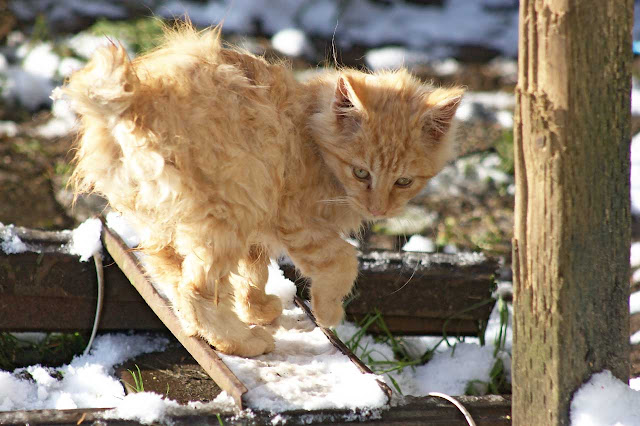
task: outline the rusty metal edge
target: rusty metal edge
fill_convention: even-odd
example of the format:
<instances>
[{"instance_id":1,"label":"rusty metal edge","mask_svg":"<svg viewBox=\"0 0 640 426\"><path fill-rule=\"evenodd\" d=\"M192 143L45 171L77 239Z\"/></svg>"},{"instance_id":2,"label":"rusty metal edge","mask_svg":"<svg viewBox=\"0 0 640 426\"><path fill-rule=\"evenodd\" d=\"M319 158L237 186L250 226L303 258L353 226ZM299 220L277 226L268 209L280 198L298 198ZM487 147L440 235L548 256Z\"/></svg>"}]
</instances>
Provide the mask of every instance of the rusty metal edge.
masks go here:
<instances>
[{"instance_id":1,"label":"rusty metal edge","mask_svg":"<svg viewBox=\"0 0 640 426\"><path fill-rule=\"evenodd\" d=\"M103 218L103 228L102 239L106 249L120 268L153 311L216 383L225 391L230 394L241 411L243 407L242 397L247 391L246 386L238 379L217 354L215 350L201 338L187 335L183 330L181 324L171 308L167 304L167 300L157 292L142 270L137 260L119 236L110 230L109 230Z\"/></svg>"},{"instance_id":2,"label":"rusty metal edge","mask_svg":"<svg viewBox=\"0 0 640 426\"><path fill-rule=\"evenodd\" d=\"M347 356L356 367L364 374L374 374L370 368L365 364L330 330L319 325L318 324L311 310L304 301L298 295L294 295L294 303L301 308L318 328L320 328L334 346L342 353ZM381 389L387 397L387 404L391 401L392 393L393 393L391 389L387 384L377 378L376 381Z\"/></svg>"}]
</instances>

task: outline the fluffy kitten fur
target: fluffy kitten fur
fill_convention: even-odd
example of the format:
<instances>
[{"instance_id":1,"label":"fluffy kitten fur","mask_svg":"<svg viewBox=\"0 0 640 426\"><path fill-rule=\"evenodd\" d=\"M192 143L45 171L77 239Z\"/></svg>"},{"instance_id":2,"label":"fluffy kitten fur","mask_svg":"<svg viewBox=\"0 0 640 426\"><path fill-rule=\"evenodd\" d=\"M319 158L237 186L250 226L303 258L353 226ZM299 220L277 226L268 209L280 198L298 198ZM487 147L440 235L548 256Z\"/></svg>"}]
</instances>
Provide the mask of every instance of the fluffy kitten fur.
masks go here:
<instances>
[{"instance_id":1,"label":"fluffy kitten fur","mask_svg":"<svg viewBox=\"0 0 640 426\"><path fill-rule=\"evenodd\" d=\"M396 215L445 164L451 149L449 129L463 90L459 88L445 89L423 85L404 70L370 74L348 69L323 72L305 84L295 80L290 68L238 50L222 48L217 28L198 33L188 25L166 33L163 46L130 62L123 48L114 45L98 50L86 67L73 75L63 90L82 120L73 180L78 191L95 191L103 195L139 229L147 229L141 245L150 274L159 282L172 287L174 309L187 333L201 336L220 351L245 356L259 355L274 349L274 339L261 325L273 322L283 311L279 298L264 293L269 258L285 251L305 277L311 278L312 307L320 326L335 326L343 316L342 299L349 293L358 272L356 250L341 237L359 228L362 221Z\"/></svg>"}]
</instances>

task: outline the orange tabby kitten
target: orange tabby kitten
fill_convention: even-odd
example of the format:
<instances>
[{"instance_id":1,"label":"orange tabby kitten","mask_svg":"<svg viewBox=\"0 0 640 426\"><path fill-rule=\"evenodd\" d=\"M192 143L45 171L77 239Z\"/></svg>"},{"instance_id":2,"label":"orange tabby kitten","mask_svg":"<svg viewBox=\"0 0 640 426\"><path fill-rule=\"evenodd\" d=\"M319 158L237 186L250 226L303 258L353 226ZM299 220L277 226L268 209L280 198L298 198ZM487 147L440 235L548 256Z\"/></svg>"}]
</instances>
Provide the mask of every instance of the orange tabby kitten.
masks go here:
<instances>
[{"instance_id":1,"label":"orange tabby kitten","mask_svg":"<svg viewBox=\"0 0 640 426\"><path fill-rule=\"evenodd\" d=\"M450 127L463 92L461 88L444 89L423 85L405 71L368 74L353 70L327 71L304 83L296 81L290 69L239 50L222 48L218 29L197 32L188 25L167 33L162 47L131 62L122 47L110 46L98 51L84 69L75 73L63 89L82 120L74 177L77 191L97 191L138 228L147 230L141 245L150 274L173 293L173 307L187 333L201 336L220 351L245 356L259 355L274 349L274 339L261 325L272 323L283 309L278 297L264 293L270 257L286 252L303 274L311 279L312 308L321 326L335 326L343 316L342 301L351 289L358 272L356 250L342 238L359 227L363 220L373 220L397 214L444 165L451 150Z\"/></svg>"}]
</instances>

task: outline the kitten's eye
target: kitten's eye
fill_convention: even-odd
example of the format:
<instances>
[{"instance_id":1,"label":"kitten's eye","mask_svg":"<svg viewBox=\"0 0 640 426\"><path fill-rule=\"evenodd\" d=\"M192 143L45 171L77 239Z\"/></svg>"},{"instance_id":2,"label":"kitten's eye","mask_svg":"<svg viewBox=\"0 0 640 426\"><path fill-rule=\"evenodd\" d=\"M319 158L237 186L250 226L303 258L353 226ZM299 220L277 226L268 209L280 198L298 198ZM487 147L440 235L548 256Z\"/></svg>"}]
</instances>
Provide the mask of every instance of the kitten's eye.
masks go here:
<instances>
[{"instance_id":1,"label":"kitten's eye","mask_svg":"<svg viewBox=\"0 0 640 426\"><path fill-rule=\"evenodd\" d=\"M369 179L370 175L370 174L367 170L360 168L354 167L353 169L353 173L355 177L361 180L365 180Z\"/></svg>"},{"instance_id":2,"label":"kitten's eye","mask_svg":"<svg viewBox=\"0 0 640 426\"><path fill-rule=\"evenodd\" d=\"M404 177L400 177L395 183L396 186L403 187L407 187L412 184L412 179Z\"/></svg>"}]
</instances>

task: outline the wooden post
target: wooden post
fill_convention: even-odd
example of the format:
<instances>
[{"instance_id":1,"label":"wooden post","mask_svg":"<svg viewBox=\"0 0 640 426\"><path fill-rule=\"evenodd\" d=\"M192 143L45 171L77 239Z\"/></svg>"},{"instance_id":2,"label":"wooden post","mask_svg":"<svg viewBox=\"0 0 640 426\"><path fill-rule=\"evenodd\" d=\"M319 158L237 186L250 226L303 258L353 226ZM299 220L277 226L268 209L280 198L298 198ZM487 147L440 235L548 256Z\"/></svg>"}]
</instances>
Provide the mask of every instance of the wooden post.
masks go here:
<instances>
[{"instance_id":1,"label":"wooden post","mask_svg":"<svg viewBox=\"0 0 640 426\"><path fill-rule=\"evenodd\" d=\"M628 381L629 319L628 314L630 225L629 172L632 0L520 0L519 70L514 132L517 182L513 250L515 298L513 389L513 419L515 425L556 425L569 423L569 406L573 394L593 373L607 369L624 382Z\"/></svg>"}]
</instances>

